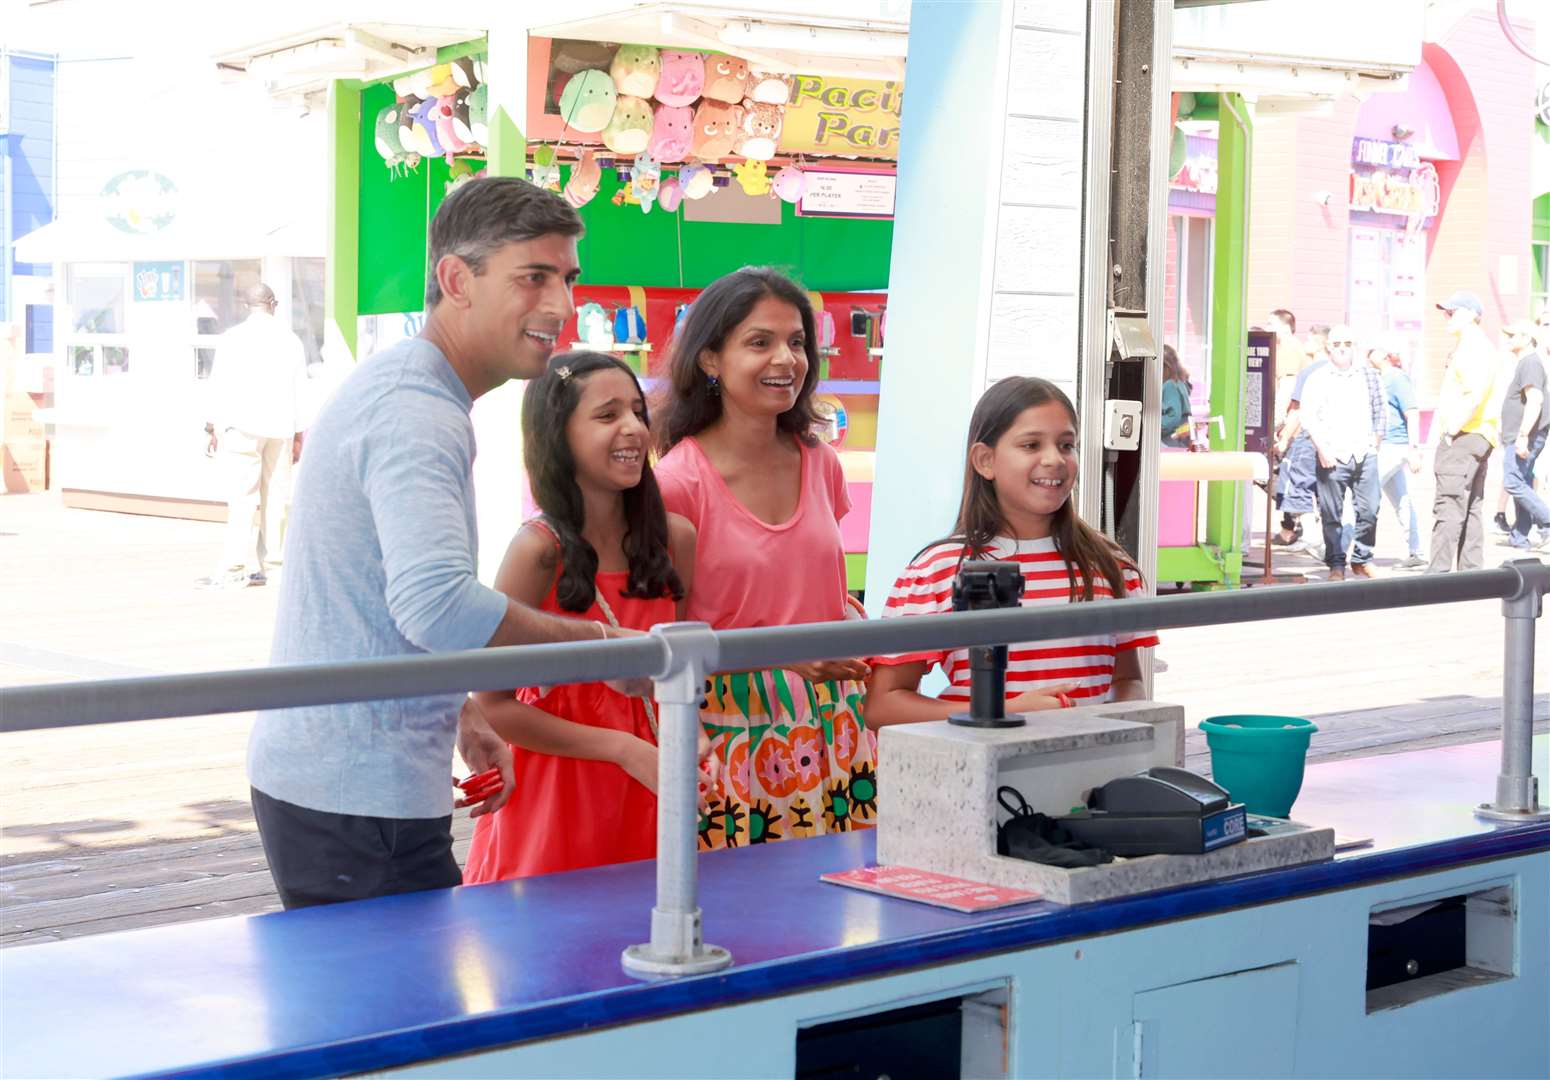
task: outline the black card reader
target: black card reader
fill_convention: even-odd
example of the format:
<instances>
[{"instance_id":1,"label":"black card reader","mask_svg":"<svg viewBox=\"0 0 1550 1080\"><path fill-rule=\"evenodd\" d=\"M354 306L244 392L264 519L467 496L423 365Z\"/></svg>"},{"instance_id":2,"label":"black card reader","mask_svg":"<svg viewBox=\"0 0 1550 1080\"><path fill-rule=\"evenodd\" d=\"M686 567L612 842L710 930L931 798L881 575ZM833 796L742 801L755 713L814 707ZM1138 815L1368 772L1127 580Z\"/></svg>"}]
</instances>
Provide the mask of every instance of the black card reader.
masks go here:
<instances>
[{"instance_id":1,"label":"black card reader","mask_svg":"<svg viewBox=\"0 0 1550 1080\"><path fill-rule=\"evenodd\" d=\"M1136 775L1120 777L1094 789L1088 796L1088 809L1059 819L1059 823L1084 842L1125 858L1156 854L1200 854L1247 839L1246 813L1243 805L1232 803L1226 791L1208 780L1184 769L1158 766Z\"/></svg>"}]
</instances>

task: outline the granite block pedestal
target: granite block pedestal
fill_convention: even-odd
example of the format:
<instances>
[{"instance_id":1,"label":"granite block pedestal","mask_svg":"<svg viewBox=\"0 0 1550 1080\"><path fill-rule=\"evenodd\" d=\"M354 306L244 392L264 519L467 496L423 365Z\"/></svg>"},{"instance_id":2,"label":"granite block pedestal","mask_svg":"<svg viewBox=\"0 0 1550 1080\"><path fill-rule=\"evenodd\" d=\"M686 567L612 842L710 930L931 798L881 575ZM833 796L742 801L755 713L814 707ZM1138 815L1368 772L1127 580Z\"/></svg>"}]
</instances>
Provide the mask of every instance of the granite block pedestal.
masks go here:
<instances>
[{"instance_id":1,"label":"granite block pedestal","mask_svg":"<svg viewBox=\"0 0 1550 1080\"><path fill-rule=\"evenodd\" d=\"M890 726L881 732L879 755L880 811L876 853L879 864L907 866L1035 892L1054 903L1071 904L1120 897L1251 872L1333 858L1333 829L1320 829L1274 837L1255 838L1201 855L1161 855L1118 860L1102 866L1068 870L996 855L996 823L1007 815L997 806L997 789L1004 784L1018 789L1034 810L1058 817L1083 804L1087 790L1113 779L1158 765L1182 766L1185 714L1181 707L1151 702L1122 702L1031 714L1025 727L992 729L968 728L944 722Z\"/></svg>"}]
</instances>

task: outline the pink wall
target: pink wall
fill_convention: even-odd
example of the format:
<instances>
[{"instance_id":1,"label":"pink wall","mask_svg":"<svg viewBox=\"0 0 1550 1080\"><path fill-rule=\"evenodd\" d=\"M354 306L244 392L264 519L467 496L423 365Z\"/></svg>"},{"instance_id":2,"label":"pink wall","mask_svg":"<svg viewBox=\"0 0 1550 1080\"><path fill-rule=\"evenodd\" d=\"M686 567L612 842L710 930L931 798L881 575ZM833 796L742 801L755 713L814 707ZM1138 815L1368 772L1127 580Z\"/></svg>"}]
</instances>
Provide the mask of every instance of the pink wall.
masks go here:
<instances>
[{"instance_id":1,"label":"pink wall","mask_svg":"<svg viewBox=\"0 0 1550 1080\"><path fill-rule=\"evenodd\" d=\"M1435 73L1452 110L1462 161L1439 164L1444 203L1430 240L1426 286L1428 306L1425 352L1416 375L1424 401L1432 397L1452 342L1434 305L1458 287L1476 292L1485 303L1488 328L1494 333L1505 320L1528 314L1529 268L1527 258L1531 208L1530 157L1534 93L1533 64L1508 44L1490 11L1471 11L1424 48L1424 58ZM1262 321L1273 307L1286 306L1295 312L1300 332L1313 323L1336 323L1346 319L1349 163L1359 104L1345 99L1326 117L1260 115L1256 123L1251 199L1248 317L1251 324ZM1502 279L1503 256L1512 259L1517 282ZM1328 208L1313 201L1319 190L1334 195ZM1525 39L1533 40L1532 27L1515 23Z\"/></svg>"}]
</instances>

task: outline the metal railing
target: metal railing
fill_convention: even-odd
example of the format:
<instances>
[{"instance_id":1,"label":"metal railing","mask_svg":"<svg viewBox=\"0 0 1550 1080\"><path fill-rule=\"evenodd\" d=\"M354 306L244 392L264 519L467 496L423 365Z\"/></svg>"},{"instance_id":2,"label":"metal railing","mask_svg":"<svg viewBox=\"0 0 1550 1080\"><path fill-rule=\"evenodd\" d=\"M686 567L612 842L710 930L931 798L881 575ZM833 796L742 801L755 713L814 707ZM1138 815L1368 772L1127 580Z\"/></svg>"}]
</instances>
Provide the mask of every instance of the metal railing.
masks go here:
<instances>
[{"instance_id":1,"label":"metal railing","mask_svg":"<svg viewBox=\"0 0 1550 1080\"><path fill-rule=\"evenodd\" d=\"M657 889L649 942L626 949L623 965L639 976L712 971L731 962L730 953L702 941L697 893L697 734L703 680L709 672L762 669L839 656L865 656L1077 637L1102 633L1170 629L1500 599L1506 624L1502 710L1502 762L1494 799L1477 807L1477 814L1496 821L1527 822L1550 818L1540 803L1531 765L1536 622L1550 584L1550 565L1523 559L1495 569L1426 577L1312 585L1290 590L1245 590L1034 609L1017 608L864 622L860 621L716 632L701 624L672 624L634 639L482 649L459 653L0 688L0 732L384 699L611 679L653 678L660 711Z\"/></svg>"}]
</instances>

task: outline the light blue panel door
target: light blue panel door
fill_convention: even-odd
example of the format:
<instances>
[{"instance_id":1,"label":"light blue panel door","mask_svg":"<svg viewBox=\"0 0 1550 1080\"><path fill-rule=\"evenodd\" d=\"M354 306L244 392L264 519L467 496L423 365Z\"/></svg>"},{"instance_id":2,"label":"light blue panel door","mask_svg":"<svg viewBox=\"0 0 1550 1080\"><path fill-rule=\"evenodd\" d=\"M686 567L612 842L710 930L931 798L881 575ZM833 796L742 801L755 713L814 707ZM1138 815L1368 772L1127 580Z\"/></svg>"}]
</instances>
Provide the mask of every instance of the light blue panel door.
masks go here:
<instances>
[{"instance_id":1,"label":"light blue panel door","mask_svg":"<svg viewBox=\"0 0 1550 1080\"><path fill-rule=\"evenodd\" d=\"M1294 962L1229 974L1139 993L1134 996L1132 1061L1135 1077L1207 1080L1211 1078L1282 1077L1294 1075L1299 992L1299 967Z\"/></svg>"}]
</instances>

